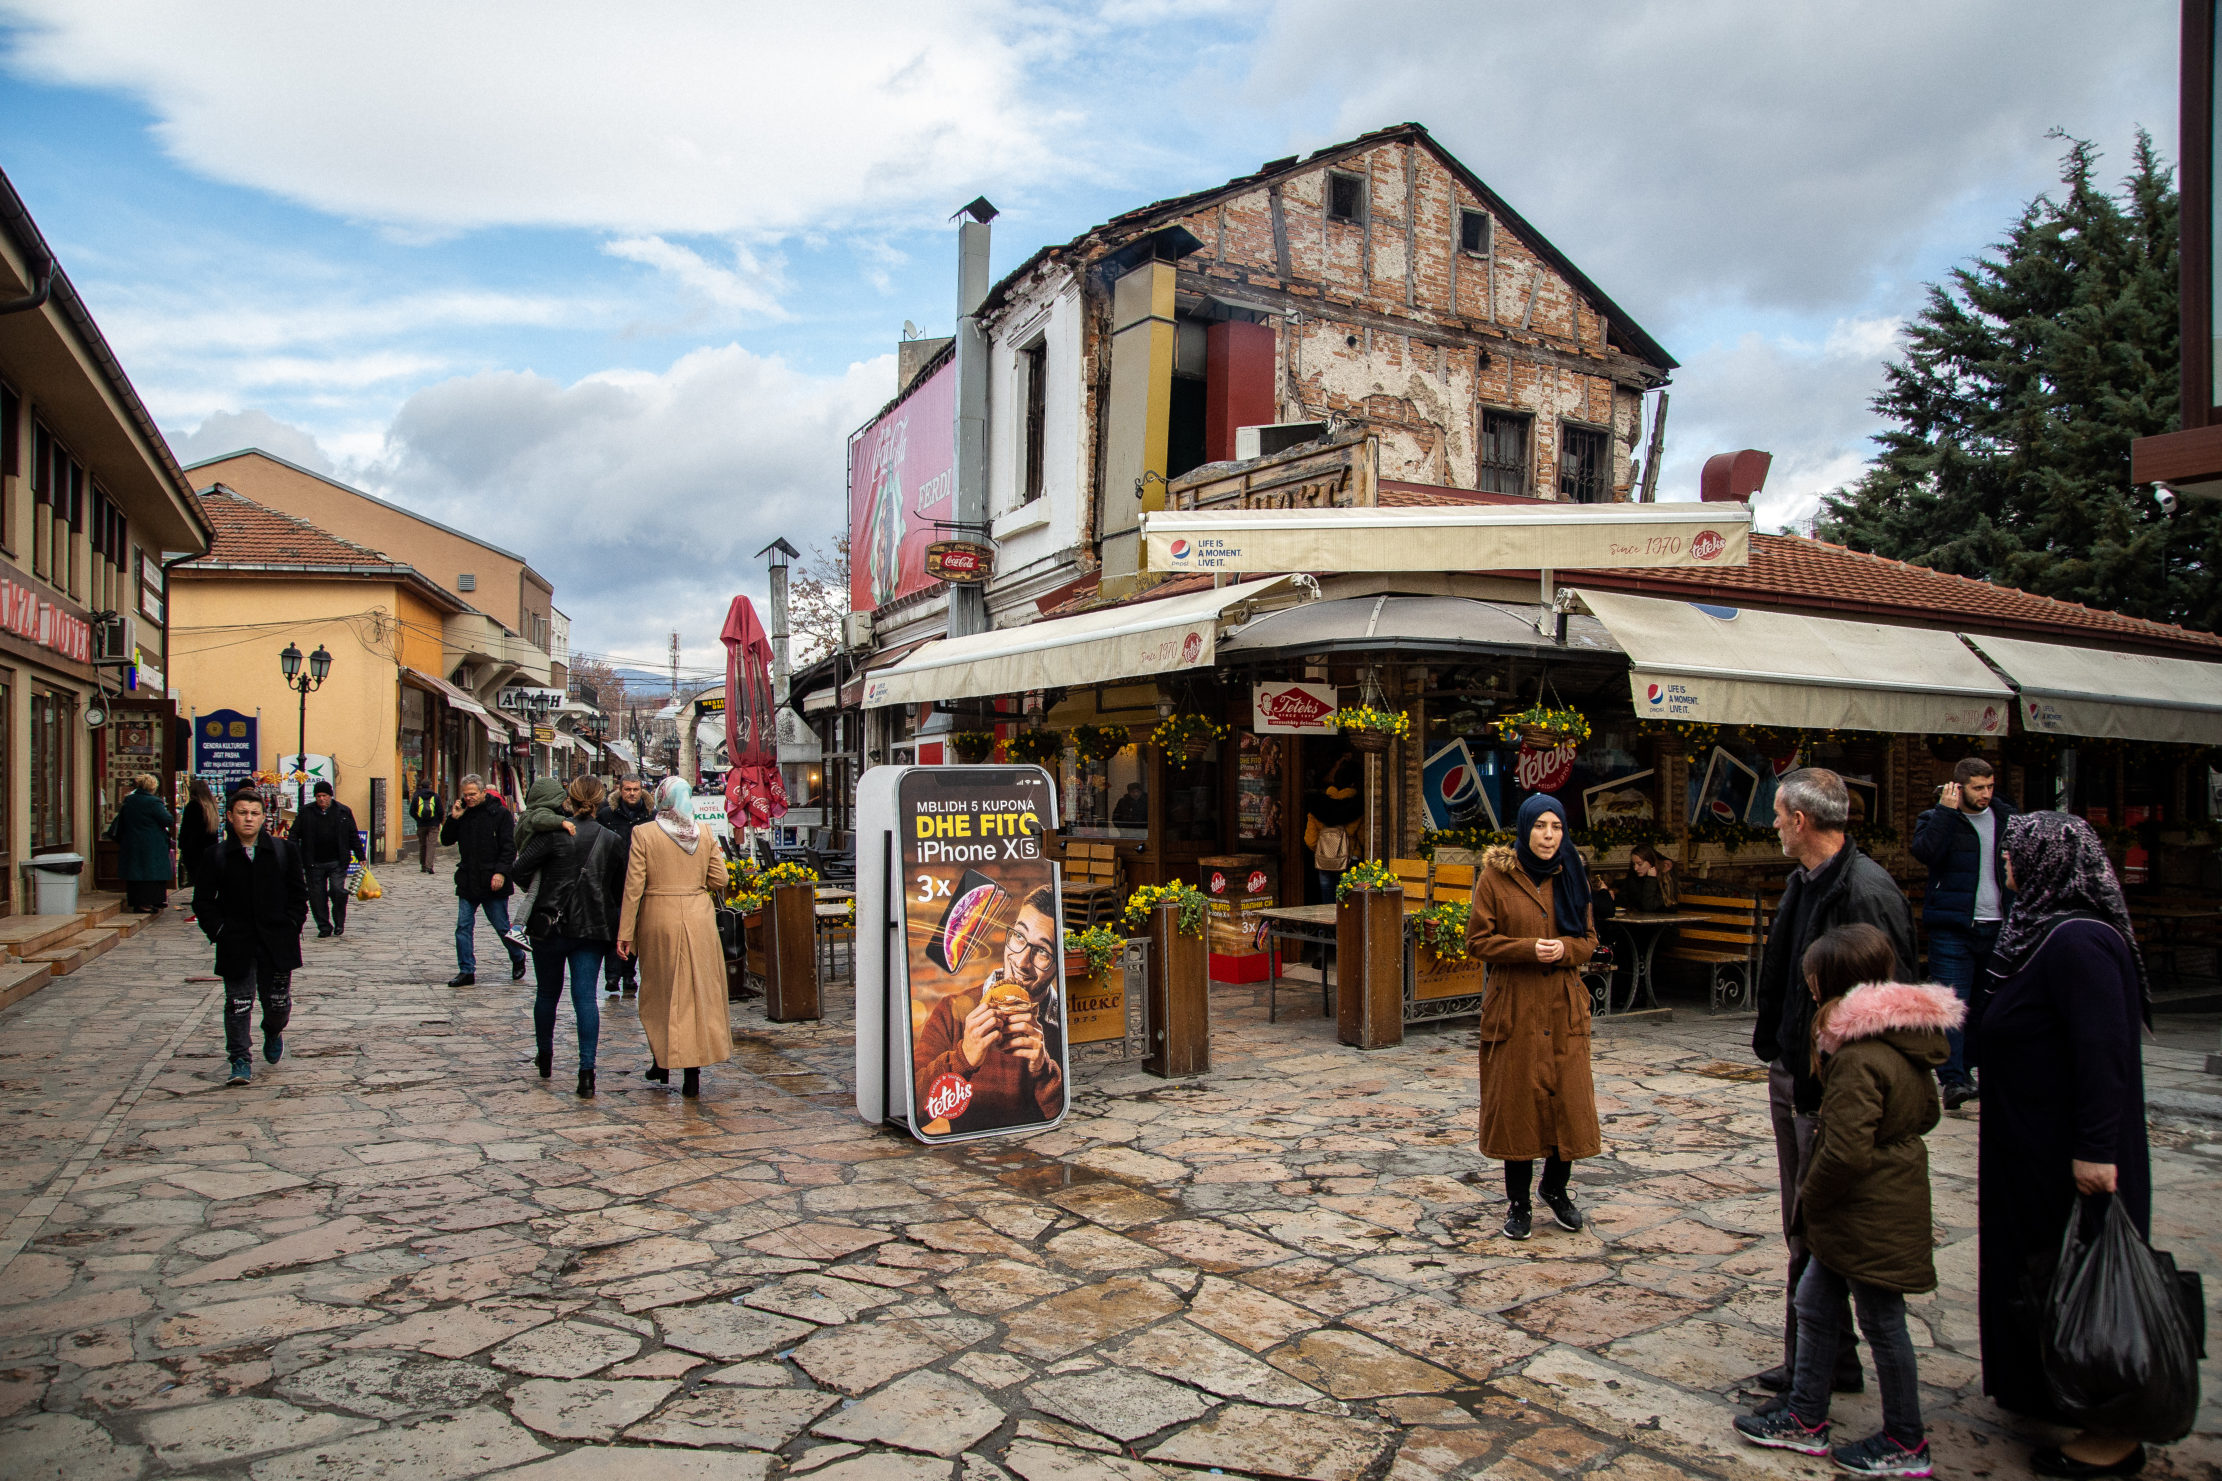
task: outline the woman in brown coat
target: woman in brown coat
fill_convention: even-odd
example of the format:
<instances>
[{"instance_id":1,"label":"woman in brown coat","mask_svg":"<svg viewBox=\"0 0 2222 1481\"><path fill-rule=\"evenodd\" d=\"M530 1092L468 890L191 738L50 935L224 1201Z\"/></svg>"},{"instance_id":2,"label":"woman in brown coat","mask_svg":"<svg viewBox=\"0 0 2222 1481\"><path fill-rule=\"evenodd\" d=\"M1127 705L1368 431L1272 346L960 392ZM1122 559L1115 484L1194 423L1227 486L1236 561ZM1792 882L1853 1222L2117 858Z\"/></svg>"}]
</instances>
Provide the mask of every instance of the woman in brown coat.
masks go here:
<instances>
[{"instance_id":1,"label":"woman in brown coat","mask_svg":"<svg viewBox=\"0 0 2222 1481\"><path fill-rule=\"evenodd\" d=\"M726 870L720 845L692 820L692 788L678 778L667 778L656 790L654 824L633 829L616 948L620 957L640 956L639 1016L655 1057L648 1079L668 1083L670 1068L684 1069L683 1095L699 1095L700 1067L729 1060L733 1054L723 955L712 902L726 889Z\"/></svg>"},{"instance_id":2,"label":"woman in brown coat","mask_svg":"<svg viewBox=\"0 0 2222 1481\"><path fill-rule=\"evenodd\" d=\"M1557 799L1538 793L1521 806L1515 829L1515 846L1488 849L1476 878L1468 933L1469 953L1488 966L1488 993L1480 1018L1480 1150L1503 1161L1510 1209L1502 1230L1510 1239L1526 1240L1531 1229L1529 1193L1535 1158L1547 1159L1539 1193L1563 1229L1579 1230L1584 1218L1566 1192L1573 1160L1598 1155L1601 1146L1590 1064L1590 997L1578 974L1597 949L1586 869L1565 837L1565 814Z\"/></svg>"}]
</instances>

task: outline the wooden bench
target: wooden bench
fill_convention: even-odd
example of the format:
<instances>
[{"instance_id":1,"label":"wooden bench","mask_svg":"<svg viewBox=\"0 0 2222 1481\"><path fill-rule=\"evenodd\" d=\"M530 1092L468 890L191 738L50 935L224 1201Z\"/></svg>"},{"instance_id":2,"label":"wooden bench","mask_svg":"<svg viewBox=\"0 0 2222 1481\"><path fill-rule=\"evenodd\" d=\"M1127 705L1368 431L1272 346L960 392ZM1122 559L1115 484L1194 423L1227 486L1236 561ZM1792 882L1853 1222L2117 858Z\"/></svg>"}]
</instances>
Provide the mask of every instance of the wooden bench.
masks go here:
<instances>
[{"instance_id":1,"label":"wooden bench","mask_svg":"<svg viewBox=\"0 0 2222 1481\"><path fill-rule=\"evenodd\" d=\"M1692 962L1709 970L1709 1009L1714 1012L1750 1009L1756 1003L1756 977L1762 941L1759 898L1720 892L1694 879L1683 887L1679 912L1687 918L1665 955L1672 960Z\"/></svg>"}]
</instances>

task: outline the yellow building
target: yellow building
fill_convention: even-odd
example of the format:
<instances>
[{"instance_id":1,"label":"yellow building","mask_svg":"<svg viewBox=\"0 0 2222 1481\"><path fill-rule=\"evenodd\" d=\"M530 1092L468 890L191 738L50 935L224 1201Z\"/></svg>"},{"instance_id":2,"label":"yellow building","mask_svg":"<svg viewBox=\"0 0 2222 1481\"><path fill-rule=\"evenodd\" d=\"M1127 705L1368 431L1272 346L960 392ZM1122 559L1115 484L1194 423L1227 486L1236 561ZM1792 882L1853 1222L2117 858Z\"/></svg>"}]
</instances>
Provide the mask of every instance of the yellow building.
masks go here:
<instances>
[{"instance_id":1,"label":"yellow building","mask_svg":"<svg viewBox=\"0 0 2222 1481\"><path fill-rule=\"evenodd\" d=\"M28 913L21 867L34 854L76 851L94 862L84 883L112 887L113 845L100 833L138 772L169 779L172 729L166 634L169 563L204 551L209 538L183 473L81 299L4 174L0 176L0 913Z\"/></svg>"},{"instance_id":2,"label":"yellow building","mask_svg":"<svg viewBox=\"0 0 2222 1481\"><path fill-rule=\"evenodd\" d=\"M215 539L208 555L172 572L170 662L181 713L189 717L227 710L258 719L254 768L289 773L297 752L331 759L336 794L369 833L375 863L395 856L407 835L403 803L422 771L450 798L465 771L481 771L511 740L507 724L443 679L445 626L469 606L412 567L218 485L198 497ZM302 733L303 698L285 679L280 654L290 645L307 655L321 647L331 655L328 677L305 701L306 739Z\"/></svg>"}]
</instances>

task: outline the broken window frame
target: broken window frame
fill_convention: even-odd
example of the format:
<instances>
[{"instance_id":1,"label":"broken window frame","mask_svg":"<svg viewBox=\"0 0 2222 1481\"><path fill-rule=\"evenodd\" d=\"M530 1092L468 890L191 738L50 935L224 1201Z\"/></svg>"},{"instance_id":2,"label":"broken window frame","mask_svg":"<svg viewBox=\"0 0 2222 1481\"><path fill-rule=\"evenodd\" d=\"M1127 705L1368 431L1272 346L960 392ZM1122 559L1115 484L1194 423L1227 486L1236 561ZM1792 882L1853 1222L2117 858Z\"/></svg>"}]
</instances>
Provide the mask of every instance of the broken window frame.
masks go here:
<instances>
[{"instance_id":1,"label":"broken window frame","mask_svg":"<svg viewBox=\"0 0 2222 1481\"><path fill-rule=\"evenodd\" d=\"M1493 242L1493 218L1487 211L1461 207L1458 215L1459 247L1464 254L1478 258L1485 258L1490 255ZM1467 240L1467 230L1470 223L1478 223L1477 241L1470 245Z\"/></svg>"},{"instance_id":2,"label":"broken window frame","mask_svg":"<svg viewBox=\"0 0 2222 1481\"><path fill-rule=\"evenodd\" d=\"M1327 174L1326 198L1324 203L1326 219L1332 222L1359 225L1366 224L1369 201L1366 177L1352 172L1329 170ZM1353 210L1347 213L1338 210L1336 199L1339 185L1348 185L1356 196Z\"/></svg>"},{"instance_id":3,"label":"broken window frame","mask_svg":"<svg viewBox=\"0 0 2222 1481\"><path fill-rule=\"evenodd\" d=\"M1560 425L1557 487L1561 501L1591 504L1611 502L1612 492L1611 465L1611 435L1609 429L1575 421L1562 421ZM1575 457L1576 446L1586 449L1580 458Z\"/></svg>"},{"instance_id":4,"label":"broken window frame","mask_svg":"<svg viewBox=\"0 0 2222 1481\"><path fill-rule=\"evenodd\" d=\"M1047 373L1046 336L1039 336L1019 349L1017 357L1022 386L1021 393L1024 410L1018 501L1021 506L1037 502L1045 492L1045 444Z\"/></svg>"},{"instance_id":5,"label":"broken window frame","mask_svg":"<svg viewBox=\"0 0 2222 1481\"><path fill-rule=\"evenodd\" d=\"M1513 409L1483 407L1477 478L1477 487L1484 492L1531 495L1533 431L1534 414ZM1504 457L1501 441L1509 435L1517 438L1517 459Z\"/></svg>"}]
</instances>

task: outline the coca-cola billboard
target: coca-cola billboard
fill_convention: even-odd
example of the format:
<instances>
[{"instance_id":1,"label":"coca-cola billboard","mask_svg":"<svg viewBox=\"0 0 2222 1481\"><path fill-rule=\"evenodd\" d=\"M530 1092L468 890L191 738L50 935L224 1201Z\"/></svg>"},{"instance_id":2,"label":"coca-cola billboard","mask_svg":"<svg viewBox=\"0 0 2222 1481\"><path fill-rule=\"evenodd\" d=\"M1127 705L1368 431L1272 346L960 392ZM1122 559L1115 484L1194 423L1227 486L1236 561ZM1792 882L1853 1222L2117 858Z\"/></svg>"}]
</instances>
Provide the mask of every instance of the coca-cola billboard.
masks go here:
<instances>
[{"instance_id":1,"label":"coca-cola billboard","mask_svg":"<svg viewBox=\"0 0 2222 1481\"><path fill-rule=\"evenodd\" d=\"M934 522L953 520L954 464L955 368L950 360L848 441L848 508L852 611L866 612L932 585L937 578L927 572L927 551L944 533Z\"/></svg>"},{"instance_id":2,"label":"coca-cola billboard","mask_svg":"<svg viewBox=\"0 0 2222 1481\"><path fill-rule=\"evenodd\" d=\"M1260 734L1329 734L1334 728L1329 719L1338 707L1336 692L1331 684L1289 681L1253 684L1253 730Z\"/></svg>"}]
</instances>

